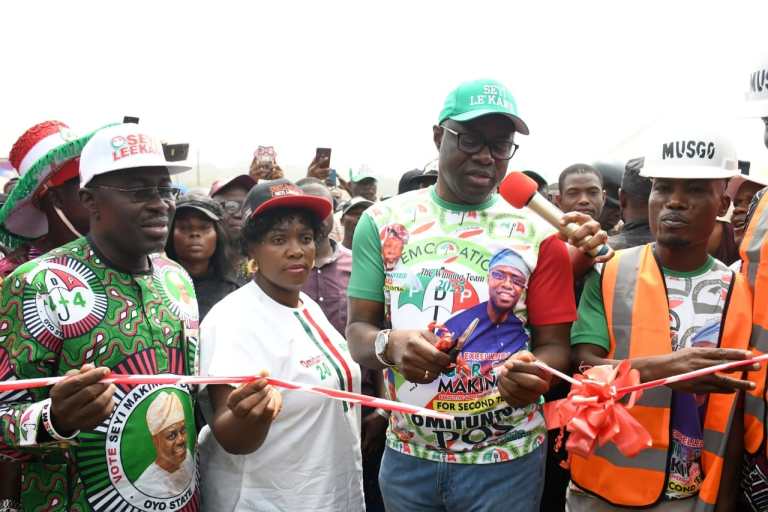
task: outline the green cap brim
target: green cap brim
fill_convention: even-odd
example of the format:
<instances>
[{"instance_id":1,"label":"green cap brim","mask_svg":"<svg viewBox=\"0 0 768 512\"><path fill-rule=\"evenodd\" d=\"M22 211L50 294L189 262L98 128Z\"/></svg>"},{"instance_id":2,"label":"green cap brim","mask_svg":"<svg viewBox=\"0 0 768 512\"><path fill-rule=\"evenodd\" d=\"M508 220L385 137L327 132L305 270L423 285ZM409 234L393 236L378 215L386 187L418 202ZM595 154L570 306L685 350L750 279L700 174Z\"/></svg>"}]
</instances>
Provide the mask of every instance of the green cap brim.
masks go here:
<instances>
[{"instance_id":1,"label":"green cap brim","mask_svg":"<svg viewBox=\"0 0 768 512\"><path fill-rule=\"evenodd\" d=\"M496 114L504 116L512 120L515 127L515 131L524 135L529 135L529 130L527 124L520 118L511 114L493 109L477 109L479 110L474 110L460 114L449 116L446 118L459 122L469 121L487 115Z\"/></svg>"}]
</instances>

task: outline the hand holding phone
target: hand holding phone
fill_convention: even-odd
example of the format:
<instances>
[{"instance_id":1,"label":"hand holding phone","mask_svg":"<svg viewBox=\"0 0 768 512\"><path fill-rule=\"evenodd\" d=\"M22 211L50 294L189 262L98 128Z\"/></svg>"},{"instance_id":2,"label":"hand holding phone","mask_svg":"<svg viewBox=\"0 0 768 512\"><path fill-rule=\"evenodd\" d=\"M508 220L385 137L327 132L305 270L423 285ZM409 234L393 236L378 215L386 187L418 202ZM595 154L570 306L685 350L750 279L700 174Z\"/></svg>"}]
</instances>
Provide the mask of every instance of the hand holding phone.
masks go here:
<instances>
[{"instance_id":1,"label":"hand holding phone","mask_svg":"<svg viewBox=\"0 0 768 512\"><path fill-rule=\"evenodd\" d=\"M325 180L329 177L330 171L330 166L331 148L317 148L315 157L309 167L307 175L310 177L314 177L321 180Z\"/></svg>"},{"instance_id":2,"label":"hand holding phone","mask_svg":"<svg viewBox=\"0 0 768 512\"><path fill-rule=\"evenodd\" d=\"M273 169L276 165L276 152L273 146L258 146L257 150L254 153L254 158L250 167L249 173L257 182L262 179L271 179L270 177L273 173Z\"/></svg>"}]
</instances>

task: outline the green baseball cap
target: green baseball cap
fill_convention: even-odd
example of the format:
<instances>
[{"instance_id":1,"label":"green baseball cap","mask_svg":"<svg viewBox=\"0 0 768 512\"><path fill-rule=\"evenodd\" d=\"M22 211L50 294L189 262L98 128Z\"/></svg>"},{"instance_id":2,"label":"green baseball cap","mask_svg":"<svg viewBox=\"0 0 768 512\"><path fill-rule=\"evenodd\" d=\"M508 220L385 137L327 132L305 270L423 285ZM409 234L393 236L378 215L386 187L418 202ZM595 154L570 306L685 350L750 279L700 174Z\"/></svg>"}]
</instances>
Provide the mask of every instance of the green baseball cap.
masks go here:
<instances>
[{"instance_id":1,"label":"green baseball cap","mask_svg":"<svg viewBox=\"0 0 768 512\"><path fill-rule=\"evenodd\" d=\"M498 81L485 79L465 82L461 84L449 94L445 101L444 105L439 117L438 124L448 119L460 122L468 121L485 115L494 114L504 115L512 120L516 131L525 135L529 135L529 130L526 124L518 115L516 102L510 91Z\"/></svg>"}]
</instances>

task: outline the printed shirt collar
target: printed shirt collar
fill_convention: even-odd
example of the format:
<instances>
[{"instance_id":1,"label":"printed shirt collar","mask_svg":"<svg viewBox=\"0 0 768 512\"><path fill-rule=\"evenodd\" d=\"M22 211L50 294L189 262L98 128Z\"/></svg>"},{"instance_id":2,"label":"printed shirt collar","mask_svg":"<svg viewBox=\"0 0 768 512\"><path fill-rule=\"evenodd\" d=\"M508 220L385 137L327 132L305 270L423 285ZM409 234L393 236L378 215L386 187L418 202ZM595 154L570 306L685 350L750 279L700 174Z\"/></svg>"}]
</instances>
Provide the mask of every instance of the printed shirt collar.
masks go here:
<instances>
[{"instance_id":1,"label":"printed shirt collar","mask_svg":"<svg viewBox=\"0 0 768 512\"><path fill-rule=\"evenodd\" d=\"M94 253L99 259L103 267L110 268L124 274L132 276L143 276L152 275L154 270L153 267L152 257L147 256L148 263L149 265L147 270L137 272L133 272L122 268L111 261L99 250L89 234L85 237L90 247Z\"/></svg>"}]
</instances>

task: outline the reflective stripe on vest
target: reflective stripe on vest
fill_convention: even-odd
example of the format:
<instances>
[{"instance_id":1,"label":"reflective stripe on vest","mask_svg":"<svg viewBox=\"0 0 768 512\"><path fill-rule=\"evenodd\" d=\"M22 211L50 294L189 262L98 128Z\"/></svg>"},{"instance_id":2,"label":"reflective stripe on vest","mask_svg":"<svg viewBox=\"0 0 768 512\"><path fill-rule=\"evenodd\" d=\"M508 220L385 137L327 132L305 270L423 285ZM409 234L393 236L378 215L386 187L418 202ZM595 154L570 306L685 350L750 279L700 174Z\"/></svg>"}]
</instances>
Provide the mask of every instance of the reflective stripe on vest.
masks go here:
<instances>
[{"instance_id":1,"label":"reflective stripe on vest","mask_svg":"<svg viewBox=\"0 0 768 512\"><path fill-rule=\"evenodd\" d=\"M609 359L635 358L672 353L668 300L663 275L653 255L651 244L621 251L605 265L601 280L602 293L610 342ZM616 506L645 507L652 506L663 498L666 488L669 451L672 390L665 386L646 391L629 412L648 430L654 445L633 458L624 457L612 442L598 448L587 459L574 455L571 462L572 478L576 485ZM701 460L704 477L696 503L696 511L714 510L730 429L737 406L736 394L710 394L704 420L704 446ZM725 309L726 319L721 330L719 346L730 348L746 348L750 322L750 294L745 282L739 275L733 281Z\"/></svg>"},{"instance_id":2,"label":"reflective stripe on vest","mask_svg":"<svg viewBox=\"0 0 768 512\"><path fill-rule=\"evenodd\" d=\"M740 253L742 260L742 274L746 277L753 294L752 325L750 340L750 347L757 356L768 352L768 253L768 200L768 193L762 197L753 214L740 247ZM767 414L765 398L766 382L768 375L767 365L763 364L758 372L748 372L748 378L756 384L756 388L745 394L744 416L745 442L745 450L751 454L756 453L764 443L766 414Z\"/></svg>"}]
</instances>

